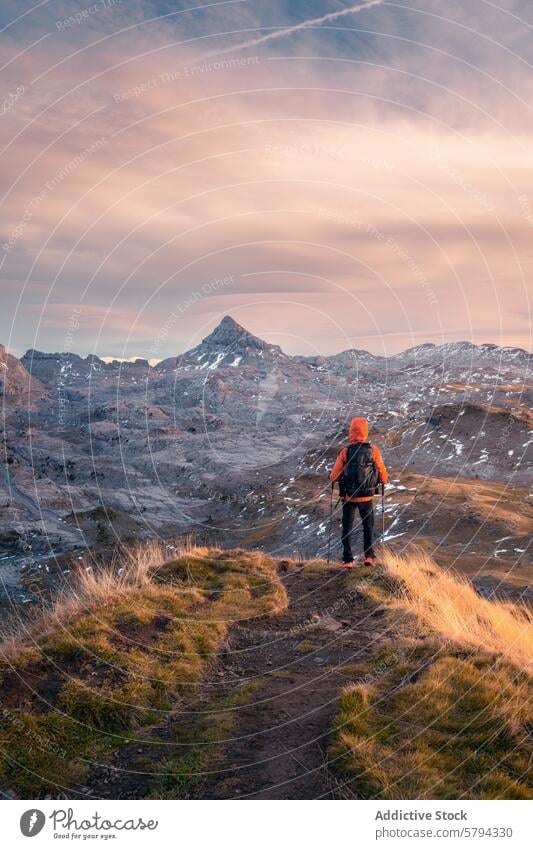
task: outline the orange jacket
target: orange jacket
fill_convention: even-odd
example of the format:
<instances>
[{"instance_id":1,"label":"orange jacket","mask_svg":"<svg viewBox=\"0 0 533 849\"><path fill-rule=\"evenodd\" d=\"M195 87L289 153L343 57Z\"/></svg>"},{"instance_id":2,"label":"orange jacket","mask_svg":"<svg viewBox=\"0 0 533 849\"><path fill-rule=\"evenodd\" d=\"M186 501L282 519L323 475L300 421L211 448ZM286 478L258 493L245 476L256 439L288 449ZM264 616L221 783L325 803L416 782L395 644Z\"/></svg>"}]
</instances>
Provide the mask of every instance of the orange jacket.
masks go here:
<instances>
[{"instance_id":1,"label":"orange jacket","mask_svg":"<svg viewBox=\"0 0 533 849\"><path fill-rule=\"evenodd\" d=\"M352 418L349 429L349 438L350 444L367 441L369 428L367 418ZM388 473L382 458L380 450L376 445L372 444L372 451L373 457L377 470L380 483L386 484L388 481ZM330 480L337 481L342 477L347 459L347 447L343 447L339 453L330 476ZM355 498L345 497L345 501L361 502L371 500L372 496Z\"/></svg>"}]
</instances>

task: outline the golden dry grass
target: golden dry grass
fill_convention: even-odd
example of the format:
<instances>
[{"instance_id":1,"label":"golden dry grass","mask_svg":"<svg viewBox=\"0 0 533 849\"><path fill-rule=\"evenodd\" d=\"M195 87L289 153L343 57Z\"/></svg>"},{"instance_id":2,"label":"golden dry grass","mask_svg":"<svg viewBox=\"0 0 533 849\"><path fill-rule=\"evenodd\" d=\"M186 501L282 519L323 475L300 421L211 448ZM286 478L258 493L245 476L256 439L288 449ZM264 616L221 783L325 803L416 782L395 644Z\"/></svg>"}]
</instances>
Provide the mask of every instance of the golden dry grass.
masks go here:
<instances>
[{"instance_id":1,"label":"golden dry grass","mask_svg":"<svg viewBox=\"0 0 533 849\"><path fill-rule=\"evenodd\" d=\"M355 683L345 688L341 696L333 737L332 754L337 767L349 778L352 790L359 798L407 799L533 799L533 788L530 777L531 748L528 744L528 726L531 721L531 688L524 674L507 665L495 663L485 656L459 657L445 651L431 655L431 646L418 646L419 657L398 641L393 646L400 662L385 676L377 675L372 683ZM422 655L429 650L429 658Z\"/></svg>"},{"instance_id":2,"label":"golden dry grass","mask_svg":"<svg viewBox=\"0 0 533 849\"><path fill-rule=\"evenodd\" d=\"M287 606L287 596L271 558L259 552L227 551L154 542L120 550L108 566L80 562L79 573L72 577L72 584L50 605L12 632L0 646L0 700L4 707L0 717L0 787L5 785L28 798L48 792L51 787L72 786L85 782L90 761L111 757L135 735L195 701L207 669L212 665L232 624L271 614Z\"/></svg>"},{"instance_id":3,"label":"golden dry grass","mask_svg":"<svg viewBox=\"0 0 533 849\"><path fill-rule=\"evenodd\" d=\"M439 568L424 552L416 549L402 555L388 551L383 559L384 573L360 588L368 597L401 614L390 621L394 634L361 669L354 671L354 680L342 691L330 749L337 768L348 780L350 789L357 797L391 799L533 799L533 787L530 776L531 750L528 738L533 718L531 675L532 616L527 606L480 598L465 578Z\"/></svg>"},{"instance_id":4,"label":"golden dry grass","mask_svg":"<svg viewBox=\"0 0 533 849\"><path fill-rule=\"evenodd\" d=\"M383 564L386 575L393 579L393 597L391 604L404 608L446 639L459 644L492 653L517 667L531 674L533 667L533 615L528 607L501 601L488 600L479 596L467 579L440 568L421 550L414 549L408 553L400 555L389 551L385 553Z\"/></svg>"},{"instance_id":5,"label":"golden dry grass","mask_svg":"<svg viewBox=\"0 0 533 849\"><path fill-rule=\"evenodd\" d=\"M44 604L35 610L25 622L12 622L0 631L0 657L11 659L21 653L21 636L33 638L65 624L89 610L106 607L143 588L147 588L152 584L159 570L166 564L186 555L193 555L200 558L206 556L209 549L195 546L189 538L175 543L156 539L118 547L107 564L98 564L87 555L80 560L68 584L57 593L51 604Z\"/></svg>"}]
</instances>

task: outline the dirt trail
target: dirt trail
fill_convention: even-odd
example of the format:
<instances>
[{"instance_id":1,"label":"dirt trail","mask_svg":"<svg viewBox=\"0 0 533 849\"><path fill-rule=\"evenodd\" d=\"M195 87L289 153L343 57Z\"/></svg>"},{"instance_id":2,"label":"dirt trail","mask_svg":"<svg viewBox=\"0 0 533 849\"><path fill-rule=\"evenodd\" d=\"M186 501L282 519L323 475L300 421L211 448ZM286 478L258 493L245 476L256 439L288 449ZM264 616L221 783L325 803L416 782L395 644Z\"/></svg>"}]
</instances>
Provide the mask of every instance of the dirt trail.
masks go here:
<instances>
[{"instance_id":1,"label":"dirt trail","mask_svg":"<svg viewBox=\"0 0 533 849\"><path fill-rule=\"evenodd\" d=\"M284 581L290 600L289 609L275 617L234 627L215 673L227 681L234 680L236 688L249 679L262 678L259 687L253 691L248 704L235 708L231 739L211 764L210 773L199 792L200 798L311 799L336 797L335 780L326 763L328 740L336 711L338 693L353 677L345 667L369 656L386 625L380 623L381 611L374 611L356 591L353 578L338 568L318 571L303 568L286 574Z\"/></svg>"},{"instance_id":2,"label":"dirt trail","mask_svg":"<svg viewBox=\"0 0 533 849\"><path fill-rule=\"evenodd\" d=\"M232 626L220 655L211 666L194 705L183 713L177 711L163 724L146 729L132 746L120 749L107 766L95 766L88 780L91 795L103 798L143 798L154 792L158 798L253 799L313 799L346 796L327 765L327 750L341 688L358 679L353 667L373 653L382 637L386 637L390 623L382 610L374 607L358 592L354 573L311 565L303 568L280 564L280 575L289 596L289 608L275 616L267 616ZM232 719L208 741L206 731L216 719L210 719L210 711L224 703L234 706L221 711ZM199 742L210 749L202 765L186 765L187 756ZM184 755L183 766L165 763L165 755ZM358 573L358 578L370 577L370 573ZM81 788L78 795L84 796L88 788Z\"/></svg>"}]
</instances>

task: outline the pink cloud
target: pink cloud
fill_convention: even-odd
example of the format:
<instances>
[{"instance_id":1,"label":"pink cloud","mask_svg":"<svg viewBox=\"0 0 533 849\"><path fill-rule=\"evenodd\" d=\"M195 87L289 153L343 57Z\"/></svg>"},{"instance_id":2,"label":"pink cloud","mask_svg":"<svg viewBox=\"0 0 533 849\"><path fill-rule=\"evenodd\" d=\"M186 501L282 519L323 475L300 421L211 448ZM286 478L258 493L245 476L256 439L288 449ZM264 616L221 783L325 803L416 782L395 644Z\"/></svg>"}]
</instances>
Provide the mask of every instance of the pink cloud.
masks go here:
<instances>
[{"instance_id":1,"label":"pink cloud","mask_svg":"<svg viewBox=\"0 0 533 849\"><path fill-rule=\"evenodd\" d=\"M325 352L335 350L343 337L353 339L358 320L360 338L377 351L383 344L398 349L413 339L438 339L443 328L458 327L474 340L526 344L522 313L527 306L526 281L531 273L529 204L533 209L529 118L524 117L521 132L509 133L520 111L519 100L503 99L500 85L482 105L496 120L470 114L470 121L452 121L453 107L476 93L477 83L465 83L460 96L433 86L433 106L442 104L441 117L385 106L384 97L390 70L308 63L273 61L263 52L252 62L184 75L197 48L171 48L160 27L151 41L145 31L106 41L63 63L27 90L6 117L7 132L18 136L3 157L2 188L10 198L2 228L9 305L23 292L13 327L7 309L0 339L12 335L19 346L32 336L40 305L46 301L40 333L47 348L62 329L72 303L85 303L79 349L88 350L97 332L105 349L119 353L133 326L135 350L151 339L170 308L208 280L233 274L233 286L195 302L188 310L188 326L221 311L242 315L252 327L278 328L292 351L319 342ZM45 41L10 65L10 83L33 79L68 54L67 42ZM411 86L425 105L432 83L397 74L391 92L400 100ZM178 328L167 355L187 345L189 330ZM355 79L359 88L369 96L351 94ZM9 43L7 59L21 48Z\"/></svg>"}]
</instances>

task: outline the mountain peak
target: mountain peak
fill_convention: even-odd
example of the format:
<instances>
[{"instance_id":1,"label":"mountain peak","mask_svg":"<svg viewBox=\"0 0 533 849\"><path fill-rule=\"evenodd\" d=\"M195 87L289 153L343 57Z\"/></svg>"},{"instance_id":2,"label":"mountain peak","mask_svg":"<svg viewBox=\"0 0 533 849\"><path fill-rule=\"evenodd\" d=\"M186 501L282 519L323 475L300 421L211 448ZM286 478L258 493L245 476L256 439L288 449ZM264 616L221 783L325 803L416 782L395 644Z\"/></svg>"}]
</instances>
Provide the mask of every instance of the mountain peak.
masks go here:
<instances>
[{"instance_id":1,"label":"mountain peak","mask_svg":"<svg viewBox=\"0 0 533 849\"><path fill-rule=\"evenodd\" d=\"M230 329L234 331L241 332L247 332L244 327L237 322L229 315L225 315L219 323L218 327L222 327Z\"/></svg>"},{"instance_id":2,"label":"mountain peak","mask_svg":"<svg viewBox=\"0 0 533 849\"><path fill-rule=\"evenodd\" d=\"M41 383L33 378L19 359L7 351L4 345L0 344L0 397L13 400L20 400L20 396L28 394L33 398L41 397L44 393L44 388Z\"/></svg>"},{"instance_id":3,"label":"mountain peak","mask_svg":"<svg viewBox=\"0 0 533 849\"><path fill-rule=\"evenodd\" d=\"M275 347L268 344L252 334L238 323L231 316L226 315L209 335L202 340L202 346L206 345L210 347L223 348L229 348L242 347L251 348L262 350Z\"/></svg>"}]
</instances>

